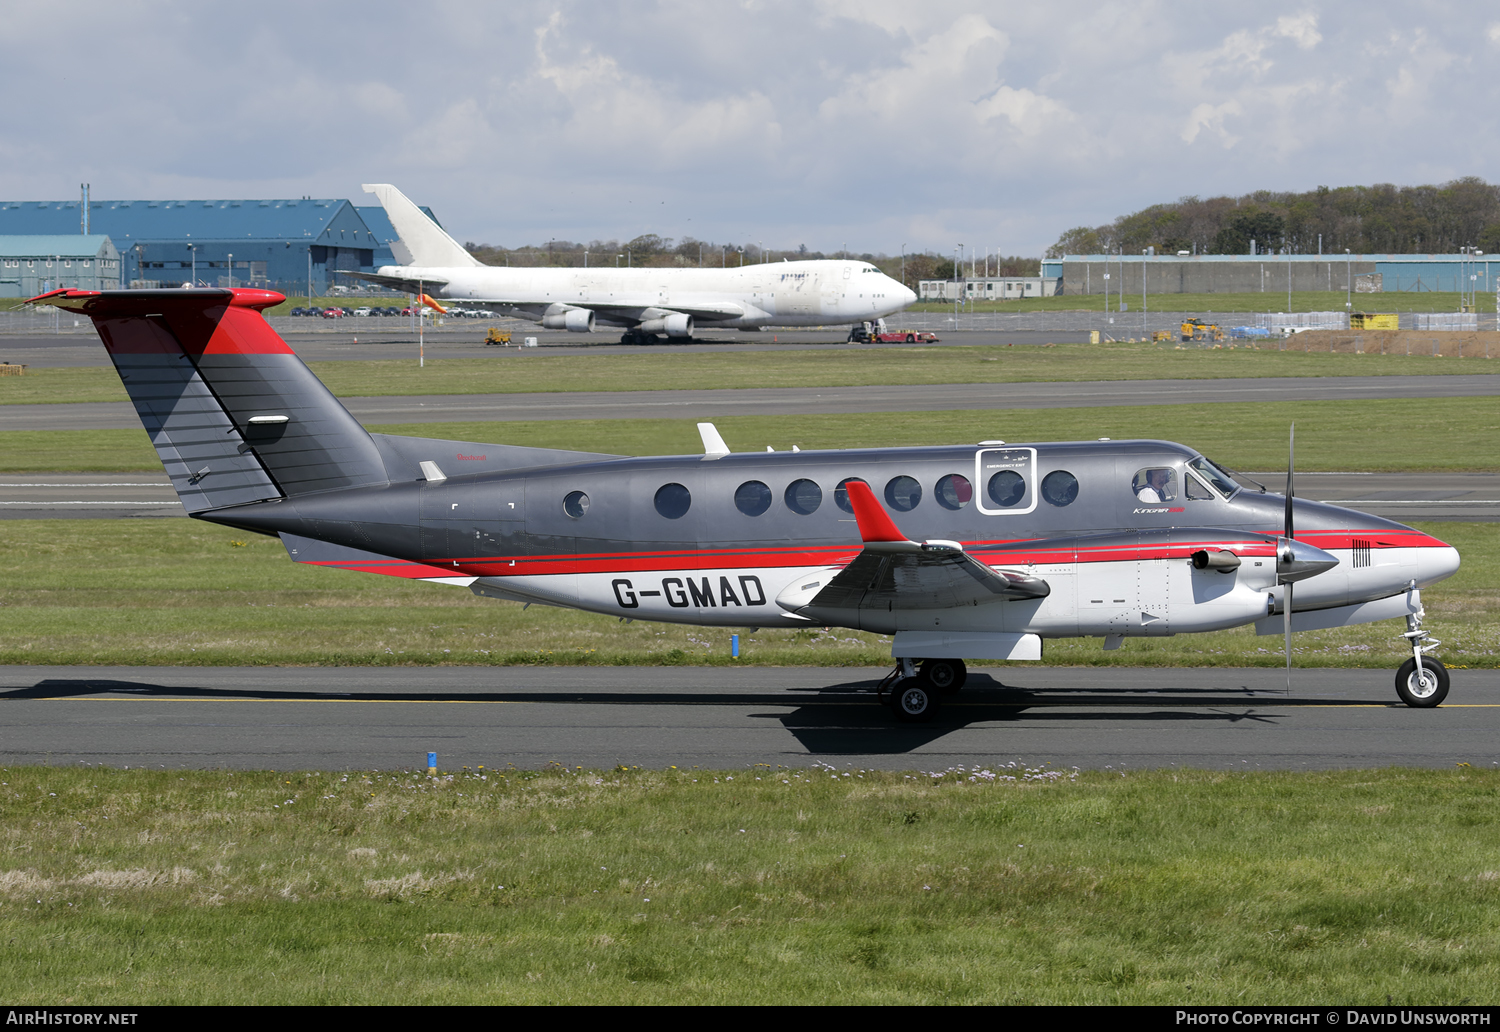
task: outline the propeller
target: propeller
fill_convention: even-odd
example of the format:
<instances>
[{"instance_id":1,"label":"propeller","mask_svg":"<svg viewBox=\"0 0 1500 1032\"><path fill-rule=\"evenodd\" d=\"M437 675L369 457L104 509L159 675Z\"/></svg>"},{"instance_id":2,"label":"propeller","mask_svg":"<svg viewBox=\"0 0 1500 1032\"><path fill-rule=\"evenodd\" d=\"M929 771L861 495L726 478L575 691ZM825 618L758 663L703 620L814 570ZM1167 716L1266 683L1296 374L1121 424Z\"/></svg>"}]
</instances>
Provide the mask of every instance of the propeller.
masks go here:
<instances>
[{"instance_id":1,"label":"propeller","mask_svg":"<svg viewBox=\"0 0 1500 1032\"><path fill-rule=\"evenodd\" d=\"M1292 423L1289 433L1289 455L1285 501L1284 524L1284 538L1288 540L1286 549L1289 559L1293 554L1291 542L1294 537L1294 517L1293 508L1294 486L1294 444L1295 424ZM1293 601L1293 582L1289 579L1285 585L1284 613L1283 613L1286 667L1286 691L1289 696L1291 692L1291 663L1292 659L1291 628Z\"/></svg>"}]
</instances>

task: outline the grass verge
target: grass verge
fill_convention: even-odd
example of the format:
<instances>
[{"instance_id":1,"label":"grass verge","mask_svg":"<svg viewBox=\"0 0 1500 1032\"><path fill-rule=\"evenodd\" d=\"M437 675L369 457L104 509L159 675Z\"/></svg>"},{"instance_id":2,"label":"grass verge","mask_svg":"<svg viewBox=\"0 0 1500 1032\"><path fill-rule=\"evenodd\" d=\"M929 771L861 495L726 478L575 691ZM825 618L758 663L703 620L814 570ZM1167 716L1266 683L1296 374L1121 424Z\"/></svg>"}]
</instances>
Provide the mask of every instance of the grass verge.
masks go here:
<instances>
[{"instance_id":1,"label":"grass verge","mask_svg":"<svg viewBox=\"0 0 1500 1032\"><path fill-rule=\"evenodd\" d=\"M1270 470L1285 466L1285 426L1296 421L1299 470L1400 471L1411 469L1414 454L1426 470L1486 470L1500 466L1500 411L1492 398L1416 399L1392 403L1400 419L1372 419L1369 401L1318 401L1172 405L1170 383L1142 388L1156 404L1116 407L727 417L716 421L732 449L745 451L798 446L804 449L936 445L995 439L1026 441L1154 438L1181 441L1238 470ZM644 455L700 453L702 444L692 421L667 419L403 424L372 424L370 430L446 439ZM144 430L0 431L0 472L91 471L161 471Z\"/></svg>"},{"instance_id":2,"label":"grass verge","mask_svg":"<svg viewBox=\"0 0 1500 1032\"><path fill-rule=\"evenodd\" d=\"M278 541L186 520L0 520L0 549L8 558L6 585L0 591L0 664L183 665L733 665L870 666L889 662L889 637L838 629L741 629L742 658L730 659L730 630L639 622L625 624L605 616L477 598L465 589L296 565ZM1458 575L1424 593L1431 631L1445 643L1439 654L1453 668L1495 668L1500 657L1500 525L1447 523L1420 526L1459 548L1464 564ZM1048 641L1045 661L1051 665L1130 666L1279 666L1284 662L1281 639L1241 630L1127 641L1123 648L1105 653L1097 637ZM1404 657L1398 621L1295 635L1296 662L1303 666L1395 669Z\"/></svg>"},{"instance_id":3,"label":"grass verge","mask_svg":"<svg viewBox=\"0 0 1500 1032\"><path fill-rule=\"evenodd\" d=\"M741 771L466 770L455 774L214 772L25 768L0 770L0 926L8 946L0 996L33 1004L835 1003L1222 1004L1446 1004L1494 1002L1500 979L1499 771L1483 770L1305 773L1113 772L1070 774L1014 764L913 774L760 768Z\"/></svg>"},{"instance_id":4,"label":"grass verge","mask_svg":"<svg viewBox=\"0 0 1500 1032\"><path fill-rule=\"evenodd\" d=\"M1494 371L1484 361L1459 367L1424 356L1281 351L1268 344L1209 347L1120 343L1095 345L1067 344L1020 348L1000 346L879 347L860 349L678 354L667 348L623 355L561 355L502 349L483 358L434 360L420 370L410 361L334 361L309 364L334 393L342 397L446 394L796 387L1105 380L1377 375L1451 375L1461 371ZM21 377L0 377L0 404L127 401L127 397L113 368L43 368Z\"/></svg>"}]
</instances>

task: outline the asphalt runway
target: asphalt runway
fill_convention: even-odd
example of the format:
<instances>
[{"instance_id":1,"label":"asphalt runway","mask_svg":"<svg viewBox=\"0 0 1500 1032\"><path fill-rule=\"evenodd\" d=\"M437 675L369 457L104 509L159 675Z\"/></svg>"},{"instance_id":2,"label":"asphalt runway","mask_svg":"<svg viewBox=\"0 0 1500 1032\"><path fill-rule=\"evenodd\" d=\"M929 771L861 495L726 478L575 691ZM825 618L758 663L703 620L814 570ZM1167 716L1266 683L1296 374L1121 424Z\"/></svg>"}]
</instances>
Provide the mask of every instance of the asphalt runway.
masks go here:
<instances>
[{"instance_id":1,"label":"asphalt runway","mask_svg":"<svg viewBox=\"0 0 1500 1032\"><path fill-rule=\"evenodd\" d=\"M1298 472L1298 496L1328 502L1402 522L1417 520L1476 522L1500 522L1500 474L1461 472L1323 473ZM164 473L108 474L49 473L45 474L0 474L0 519L111 518L186 517ZM1285 472L1250 473L1274 492L1284 488Z\"/></svg>"},{"instance_id":2,"label":"asphalt runway","mask_svg":"<svg viewBox=\"0 0 1500 1032\"><path fill-rule=\"evenodd\" d=\"M791 350L868 350L874 347L904 347L908 345L849 344L845 330L770 330L758 333L731 331L702 334L690 341L643 346L620 345L620 332L585 334L534 330L514 331L515 346L488 346L483 343L487 324L479 320L457 329L444 328L426 333L422 349L425 359L490 357L520 360L535 354L633 354L648 351L669 351L674 354ZM346 332L286 332L281 335L305 361L416 359L419 345L415 334L352 320ZM0 360L36 367L107 367L110 363L95 332L81 331L73 333L0 336ZM1042 345L1048 343L1086 343L1088 331L961 331L941 333L939 343L918 346ZM518 346L527 335L538 338L537 349Z\"/></svg>"},{"instance_id":3,"label":"asphalt runway","mask_svg":"<svg viewBox=\"0 0 1500 1032\"><path fill-rule=\"evenodd\" d=\"M1059 382L788 388L357 397L340 399L365 424L600 419L668 418L698 421L741 415L834 414L909 411L998 411L1152 404L1156 406L1277 401L1376 400L1500 396L1500 373L1467 376L1254 378L1196 380ZM0 405L0 430L133 429L141 424L130 402Z\"/></svg>"},{"instance_id":4,"label":"asphalt runway","mask_svg":"<svg viewBox=\"0 0 1500 1032\"><path fill-rule=\"evenodd\" d=\"M1287 697L1279 669L1175 670L1009 668L971 672L970 685L928 725L901 725L873 696L879 669L738 668L208 668L0 667L0 764L28 764L320 770L420 768L433 750L441 768L641 765L741 769L757 764L939 771L950 767L1007 763L1121 770L1177 766L1213 769L1299 770L1500 765L1500 671L1454 671L1449 702L1435 710L1412 710L1396 702L1390 670L1294 670L1295 693Z\"/></svg>"}]
</instances>

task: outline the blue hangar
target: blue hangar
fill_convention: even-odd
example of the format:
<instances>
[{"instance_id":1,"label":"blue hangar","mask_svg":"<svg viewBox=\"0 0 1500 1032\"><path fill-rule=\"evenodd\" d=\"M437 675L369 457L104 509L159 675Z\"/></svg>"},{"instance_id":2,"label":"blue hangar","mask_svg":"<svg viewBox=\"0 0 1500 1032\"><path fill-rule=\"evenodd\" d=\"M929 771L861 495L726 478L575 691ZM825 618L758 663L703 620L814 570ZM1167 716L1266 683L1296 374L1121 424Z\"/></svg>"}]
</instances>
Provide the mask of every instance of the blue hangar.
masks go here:
<instances>
[{"instance_id":1,"label":"blue hangar","mask_svg":"<svg viewBox=\"0 0 1500 1032\"><path fill-rule=\"evenodd\" d=\"M262 286L296 296L324 295L334 286L366 287L347 273L370 272L382 264L395 264L388 242L396 236L381 208L358 208L349 200L308 198L274 200L90 200L88 216L89 232L107 236L119 253L122 286L173 287L192 282L212 286ZM80 199L68 201L0 201L0 236L80 233Z\"/></svg>"}]
</instances>

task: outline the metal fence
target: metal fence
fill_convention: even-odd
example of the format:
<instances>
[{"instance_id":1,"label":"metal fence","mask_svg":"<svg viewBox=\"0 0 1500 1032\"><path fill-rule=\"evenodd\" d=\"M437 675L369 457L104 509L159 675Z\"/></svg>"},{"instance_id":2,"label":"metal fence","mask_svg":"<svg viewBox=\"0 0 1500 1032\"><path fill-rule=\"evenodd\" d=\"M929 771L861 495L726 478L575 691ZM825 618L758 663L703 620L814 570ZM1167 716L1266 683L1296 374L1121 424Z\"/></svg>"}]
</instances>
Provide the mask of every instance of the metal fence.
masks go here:
<instances>
[{"instance_id":1,"label":"metal fence","mask_svg":"<svg viewBox=\"0 0 1500 1032\"><path fill-rule=\"evenodd\" d=\"M1477 313L1435 313L1431 314L1415 313L1413 329L1425 331L1477 331L1479 327L1479 317ZM1403 322L1403 329L1407 328Z\"/></svg>"}]
</instances>

